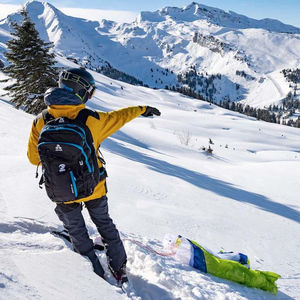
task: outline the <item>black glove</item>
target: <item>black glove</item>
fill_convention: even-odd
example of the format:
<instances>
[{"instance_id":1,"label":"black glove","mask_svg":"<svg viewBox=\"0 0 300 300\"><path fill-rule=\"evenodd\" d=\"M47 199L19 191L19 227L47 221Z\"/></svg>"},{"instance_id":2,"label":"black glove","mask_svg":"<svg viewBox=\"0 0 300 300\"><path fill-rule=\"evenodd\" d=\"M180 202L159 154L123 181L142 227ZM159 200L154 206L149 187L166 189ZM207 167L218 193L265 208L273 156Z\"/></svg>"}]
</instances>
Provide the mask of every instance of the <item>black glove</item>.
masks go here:
<instances>
[{"instance_id":1,"label":"black glove","mask_svg":"<svg viewBox=\"0 0 300 300\"><path fill-rule=\"evenodd\" d=\"M142 116L147 117L149 117L155 115L160 116L161 114L159 110L153 107L147 106L146 105L146 110L142 115Z\"/></svg>"}]
</instances>

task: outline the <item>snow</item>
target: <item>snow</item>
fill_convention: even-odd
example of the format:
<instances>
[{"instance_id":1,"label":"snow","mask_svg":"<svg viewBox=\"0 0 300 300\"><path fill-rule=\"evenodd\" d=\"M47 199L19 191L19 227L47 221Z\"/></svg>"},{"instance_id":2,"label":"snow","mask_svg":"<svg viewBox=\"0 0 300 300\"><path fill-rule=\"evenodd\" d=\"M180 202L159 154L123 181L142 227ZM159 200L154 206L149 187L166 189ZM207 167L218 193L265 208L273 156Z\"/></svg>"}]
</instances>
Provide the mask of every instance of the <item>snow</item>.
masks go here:
<instances>
[{"instance_id":1,"label":"snow","mask_svg":"<svg viewBox=\"0 0 300 300\"><path fill-rule=\"evenodd\" d=\"M299 68L300 58L300 29L277 21L268 19L256 20L238 14L199 4L194 2L184 8L166 7L154 12L142 12L132 23L119 23L106 20L94 21L68 16L47 2L28 1L26 7L40 34L43 39L54 43L56 54L84 63L95 69L107 65L107 61L113 67L135 77L151 87L163 88L167 85L171 87L177 84L177 74L187 72L191 66L196 66L197 72L209 75L216 74L222 74L221 80L215 80L216 92L214 100L219 101L229 98L234 101L242 101L250 106L262 108L271 104L280 104L290 90L288 83L281 74L282 69L291 68ZM2 43L6 42L12 30L9 25L9 21L17 21L21 19L19 13L15 13L0 21L0 59L5 62L3 55L4 48ZM214 38L215 42L208 42L203 45L193 42L194 33L202 34L207 40ZM254 79L248 80L235 73L243 71ZM224 49L215 50L220 43L225 44ZM90 19L95 19L92 13ZM236 89L236 83L241 87ZM164 74L167 67L169 72ZM198 84L198 91L202 88Z\"/></svg>"},{"instance_id":2,"label":"snow","mask_svg":"<svg viewBox=\"0 0 300 300\"><path fill-rule=\"evenodd\" d=\"M108 111L132 105L150 105L158 108L162 113L161 117L135 119L103 143L102 150L107 162L110 213L122 235L128 256L128 271L133 290L130 295L121 294L119 289L102 280L94 274L88 261L70 250L63 241L49 234L50 230L62 226L53 210L55 205L47 198L44 190L39 189L34 167L28 161L26 155L27 141L34 116L14 109L4 96L0 96L0 134L1 138L0 157L0 299L136 299L300 299L300 238L299 234L300 212L298 173L300 166L300 142L298 129L259 121L173 92L132 86L92 72L96 80L97 90L95 97L89 104L91 108ZM267 270L279 273L282 277L278 282L279 291L277 296L201 273L170 258L158 256L138 246L130 240L141 242L156 249L161 249L165 233L180 234L216 251L222 248L247 254L253 269ZM89 232L93 238L97 237L96 229L83 209ZM214 143L212 156L201 150L203 146L208 147L209 137ZM64 58L58 57L59 64L67 66L77 66ZM103 253L98 256L106 269L106 259ZM276 75L272 75L273 80L279 80Z\"/></svg>"}]
</instances>

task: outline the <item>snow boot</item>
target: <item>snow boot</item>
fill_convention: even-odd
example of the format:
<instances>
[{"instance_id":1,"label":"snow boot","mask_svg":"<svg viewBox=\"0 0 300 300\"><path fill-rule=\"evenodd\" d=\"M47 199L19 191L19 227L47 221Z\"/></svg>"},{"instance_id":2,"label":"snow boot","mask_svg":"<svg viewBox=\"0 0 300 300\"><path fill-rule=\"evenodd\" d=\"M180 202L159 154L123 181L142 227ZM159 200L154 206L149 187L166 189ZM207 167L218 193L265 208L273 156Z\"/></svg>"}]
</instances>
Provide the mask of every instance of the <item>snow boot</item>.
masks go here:
<instances>
[{"instance_id":1,"label":"snow boot","mask_svg":"<svg viewBox=\"0 0 300 300\"><path fill-rule=\"evenodd\" d=\"M128 279L126 271L126 261L118 271L113 270L111 266L109 265L108 265L111 272L115 279L117 280L118 284L122 285L127 282L128 282Z\"/></svg>"},{"instance_id":2,"label":"snow boot","mask_svg":"<svg viewBox=\"0 0 300 300\"><path fill-rule=\"evenodd\" d=\"M103 278L104 278L104 271L101 265L99 260L94 251L95 250L92 250L87 253L84 255L88 257L92 264L94 272L99 276Z\"/></svg>"}]
</instances>

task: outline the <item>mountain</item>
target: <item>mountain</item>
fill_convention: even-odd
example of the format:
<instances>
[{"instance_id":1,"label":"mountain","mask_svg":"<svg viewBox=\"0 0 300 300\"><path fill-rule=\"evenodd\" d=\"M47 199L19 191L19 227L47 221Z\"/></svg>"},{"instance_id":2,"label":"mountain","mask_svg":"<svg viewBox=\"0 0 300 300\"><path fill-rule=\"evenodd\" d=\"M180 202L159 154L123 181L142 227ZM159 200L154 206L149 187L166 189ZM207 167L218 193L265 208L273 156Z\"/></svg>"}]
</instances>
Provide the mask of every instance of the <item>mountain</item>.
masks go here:
<instances>
[{"instance_id":1,"label":"mountain","mask_svg":"<svg viewBox=\"0 0 300 300\"><path fill-rule=\"evenodd\" d=\"M1 139L0 156L0 299L7 299L128 299L239 299L299 299L300 239L299 233L300 212L298 175L300 166L299 141L299 129L264 122L166 90L154 90L117 81L92 71L97 88L94 98L86 103L93 109L107 111L133 105L150 105L158 108L162 113L161 117L147 118L140 117L127 124L118 132L103 142L102 151L107 163L110 214L122 234L128 256L128 273L133 286L133 293L128 297L95 275L88 261L71 250L63 241L52 236L49 230L60 228L61 224L53 210L55 206L48 198L44 189L38 188L38 181L35 177L36 167L29 164L26 156L27 140L34 116L15 109L9 103L7 97L0 96L0 134ZM247 287L200 272L169 257L161 257L138 245L142 244L162 252L162 241L166 233L185 236L216 252L221 249L248 254L252 268L277 272L283 277L278 280L279 293L276 297L267 292ZM87 226L92 238L97 237L97 231L83 207ZM66 67L79 67L63 57L58 57L60 65ZM214 144L210 145L214 152L210 155L203 149L208 147L210 138ZM101 253L99 257L104 266L108 263L105 254ZM0 82L0 95L4 85Z\"/></svg>"},{"instance_id":2,"label":"mountain","mask_svg":"<svg viewBox=\"0 0 300 300\"><path fill-rule=\"evenodd\" d=\"M238 14L232 11L226 12L220 9L211 7L194 2L190 3L192 4L182 8L174 7L166 7L155 12L141 12L138 18L140 20L152 22L162 22L168 19L176 20L176 22L192 22L200 20L205 20L210 23L222 27L241 29L258 28L276 32L284 32L294 34L300 34L300 28L293 26L284 24L278 20L270 19L266 19L258 20Z\"/></svg>"},{"instance_id":3,"label":"mountain","mask_svg":"<svg viewBox=\"0 0 300 300\"><path fill-rule=\"evenodd\" d=\"M199 4L194 2L184 8L166 7L154 12L142 12L133 23L118 23L106 20L98 22L67 16L47 2L28 1L25 6L44 40L53 41L57 55L79 63L113 78L139 85L145 84L153 88L162 88L177 89L184 86L192 90L203 98L218 101L226 100L239 101L257 107L262 107L280 103L290 91L294 92L295 86L284 77L283 70L300 68L300 29L271 19L255 20L248 17ZM1 53L4 49L11 30L9 22L21 20L19 13L15 13L0 22L0 58L5 62ZM300 96L296 88L295 98Z\"/></svg>"}]
</instances>

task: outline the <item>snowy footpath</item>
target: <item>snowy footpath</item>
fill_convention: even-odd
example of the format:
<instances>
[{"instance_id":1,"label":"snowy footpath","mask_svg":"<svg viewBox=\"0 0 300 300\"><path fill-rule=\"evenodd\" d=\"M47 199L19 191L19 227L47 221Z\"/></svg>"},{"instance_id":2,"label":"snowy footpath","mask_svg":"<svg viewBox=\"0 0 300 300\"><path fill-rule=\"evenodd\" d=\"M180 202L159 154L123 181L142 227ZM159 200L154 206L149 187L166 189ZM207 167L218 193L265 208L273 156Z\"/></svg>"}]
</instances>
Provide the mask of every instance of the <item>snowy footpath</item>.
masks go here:
<instances>
[{"instance_id":1,"label":"snowy footpath","mask_svg":"<svg viewBox=\"0 0 300 300\"><path fill-rule=\"evenodd\" d=\"M134 87L94 73L98 88L95 99L89 104L92 108L107 111L133 105L150 105L162 110L161 118L137 118L103 143L102 148L108 167L108 196L111 216L122 234L128 257L129 279L132 285L132 292L124 295L119 288L104 281L92 272L91 264L84 258L72 251L64 241L50 234L51 229L60 229L61 225L53 210L55 206L47 197L44 190L39 189L34 166L30 165L26 156L28 135L34 117L12 107L6 100L0 96L0 299L162 299L300 299L300 187L299 180L300 158L300 129L265 123L168 91ZM275 272L283 276L278 281L279 292L276 296L264 291L247 287L203 273L177 262L171 257L160 256L138 245L139 243L161 250L163 237L167 233L180 234L216 251L223 249L245 253L249 256L252 268ZM94 239L97 233L84 208L83 212L90 234ZM208 146L209 137L212 141L212 156L201 149ZM97 253L106 269L106 258L104 253Z\"/></svg>"}]
</instances>

